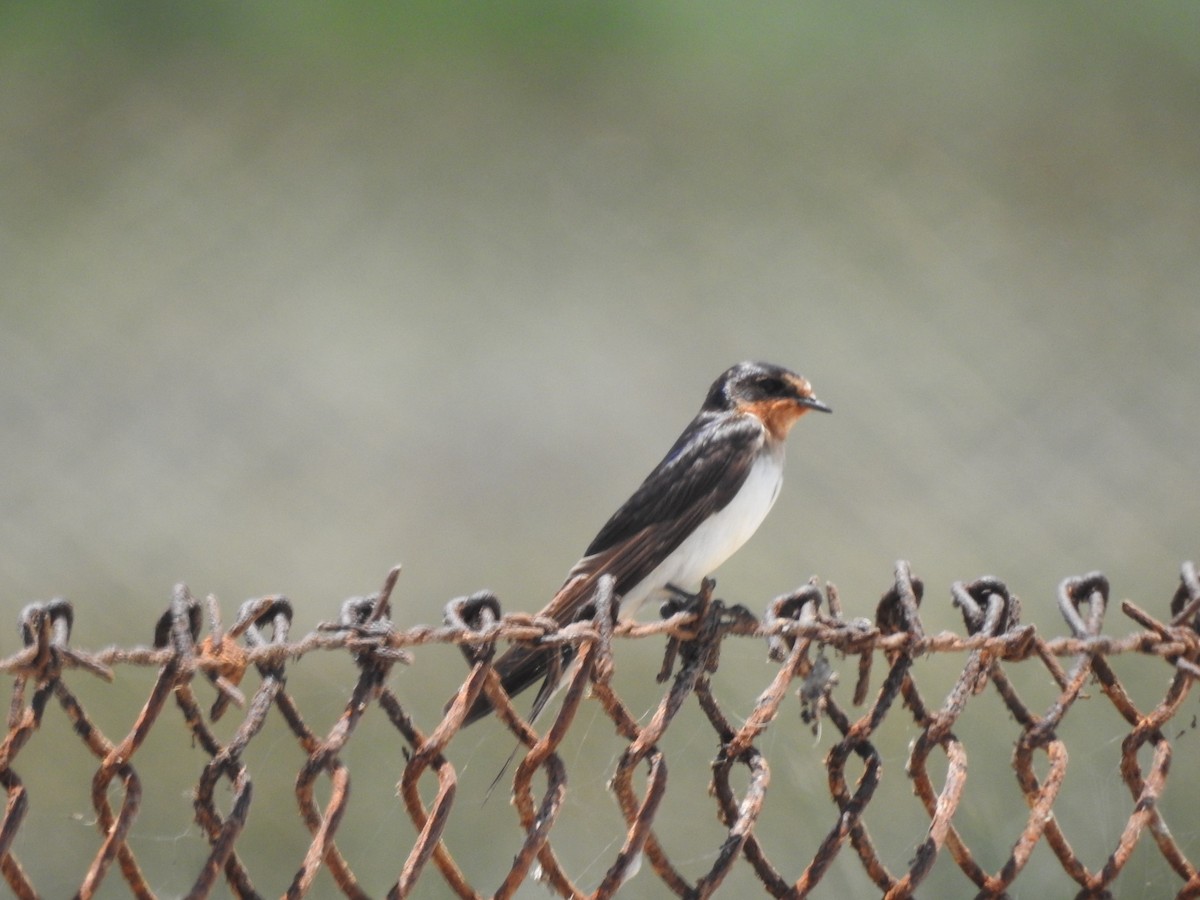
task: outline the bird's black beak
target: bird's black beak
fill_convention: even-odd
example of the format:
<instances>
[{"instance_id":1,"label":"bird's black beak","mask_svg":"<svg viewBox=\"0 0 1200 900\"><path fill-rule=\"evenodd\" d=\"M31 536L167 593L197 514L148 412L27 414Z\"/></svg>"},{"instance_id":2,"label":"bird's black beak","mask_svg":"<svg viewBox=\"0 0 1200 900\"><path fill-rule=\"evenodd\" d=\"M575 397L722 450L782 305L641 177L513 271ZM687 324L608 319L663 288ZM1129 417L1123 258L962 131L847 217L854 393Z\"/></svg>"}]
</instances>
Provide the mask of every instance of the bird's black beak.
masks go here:
<instances>
[{"instance_id":1,"label":"bird's black beak","mask_svg":"<svg viewBox=\"0 0 1200 900\"><path fill-rule=\"evenodd\" d=\"M799 402L802 406L827 413L832 413L833 409L813 396L800 398Z\"/></svg>"}]
</instances>

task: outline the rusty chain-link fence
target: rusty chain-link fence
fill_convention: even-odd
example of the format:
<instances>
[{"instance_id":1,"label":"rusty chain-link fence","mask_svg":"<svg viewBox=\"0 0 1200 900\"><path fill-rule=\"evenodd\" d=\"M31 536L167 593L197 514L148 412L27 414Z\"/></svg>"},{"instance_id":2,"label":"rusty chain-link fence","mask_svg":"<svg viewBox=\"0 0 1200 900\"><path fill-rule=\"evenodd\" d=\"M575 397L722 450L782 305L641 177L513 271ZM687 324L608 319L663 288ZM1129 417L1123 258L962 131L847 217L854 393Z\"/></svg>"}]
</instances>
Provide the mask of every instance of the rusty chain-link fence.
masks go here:
<instances>
[{"instance_id":1,"label":"rusty chain-link fence","mask_svg":"<svg viewBox=\"0 0 1200 900\"><path fill-rule=\"evenodd\" d=\"M399 799L418 836L389 844L396 878L386 895L512 896L531 877L563 897L632 895L656 878L652 895L712 896L735 867L745 867L766 896L805 897L837 866L859 866L882 897L912 896L943 854L963 873L963 893L995 898L1015 889L1035 847L1048 847L1080 896L1106 896L1139 844L1158 853L1178 879L1154 895L1200 896L1199 847L1175 839L1160 808L1173 750L1168 730L1200 672L1200 576L1186 563L1168 615L1154 615L1126 600L1120 607L1135 629L1122 638L1102 635L1109 585L1098 572L1062 581L1057 600L1069 634L1048 639L1020 620L1020 603L998 579L952 585L965 633L926 633L918 611L923 584L900 562L872 620L846 620L835 587L812 582L770 604L763 618L713 599L710 582L693 605L653 624L613 623L611 585L600 583L594 619L562 627L533 615L503 614L494 595L484 592L448 604L445 626L396 629L389 617L389 599L399 571L393 569L379 594L345 602L339 619L295 641L290 635L291 605L281 596L246 601L232 626L223 628L216 600L201 604L181 585L155 630L154 644L90 653L71 648L72 606L61 600L27 606L20 617L25 648L0 663L15 678L6 736L0 748L0 783L8 796L0 831L0 870L11 892L24 899L43 895L12 848L24 822L38 815L38 801L22 779L23 755L57 753L38 744L44 720L57 703L97 764L89 775L99 846L76 893L86 899L122 880L134 897L155 897L129 836L142 807L138 755L152 730L185 727L208 758L192 788L197 840L207 841L207 858L189 878L189 896L260 897L252 860L239 856L239 842L253 805L246 750L270 717L279 716L305 756L295 780L295 801L311 839L284 896L312 895L319 872L346 897L368 897L336 842L348 801L347 748L365 714L375 706L398 733L404 755L389 748ZM523 842L499 884L471 884L442 836L448 822L478 806L456 799L455 741L466 710L483 690L519 743L511 783L513 833ZM1091 684L1123 719L1119 776L1130 796L1128 817L1112 825L1118 838L1100 868L1088 868L1067 840L1054 807L1068 767L1061 724ZM954 824L967 786L967 749L953 729L974 696L995 690L1018 730L1010 761L1029 813L1001 866L986 872ZM597 883L583 890L555 853L555 824L568 793L568 765L559 750L590 690L622 743L609 786L623 821ZM835 732L826 767L830 824L824 839L783 859L769 857L760 828L771 772L763 738L797 695L805 722ZM673 826L658 815L668 788L664 737L678 711L694 696L714 734L709 794L723 835L702 874L686 876L658 839ZM888 715L907 719L914 734L905 773L925 812L904 871L887 866L863 819L883 779L875 735ZM578 653L558 703L534 724L523 720L505 696L490 665L498 642L573 643ZM393 666L410 662L414 647L456 644L467 658L469 673L443 718L425 732L386 679ZM350 654L360 673L340 716L324 736L313 732L285 683L286 672L317 652ZM96 726L71 683L84 673L111 681L116 667L155 667L152 693L126 735L109 737ZM666 639L661 699L650 716L634 715L613 688L613 647L620 638L656 636ZM711 690L724 641L765 636L773 663L770 681L749 709L724 709ZM1113 670L1112 658L1129 654L1160 662L1168 689L1152 708L1140 709ZM953 658L959 674L945 697L929 697L915 683L913 660L934 654ZM1034 667L1057 687L1048 709L1031 709L1009 676L1019 667ZM854 675L853 712L834 701L832 656ZM231 739L218 740L211 723L236 706L243 716ZM206 714L197 698L195 679L210 681L217 699ZM242 694L243 675L259 673L253 695ZM971 791L1013 790L983 781Z\"/></svg>"}]
</instances>

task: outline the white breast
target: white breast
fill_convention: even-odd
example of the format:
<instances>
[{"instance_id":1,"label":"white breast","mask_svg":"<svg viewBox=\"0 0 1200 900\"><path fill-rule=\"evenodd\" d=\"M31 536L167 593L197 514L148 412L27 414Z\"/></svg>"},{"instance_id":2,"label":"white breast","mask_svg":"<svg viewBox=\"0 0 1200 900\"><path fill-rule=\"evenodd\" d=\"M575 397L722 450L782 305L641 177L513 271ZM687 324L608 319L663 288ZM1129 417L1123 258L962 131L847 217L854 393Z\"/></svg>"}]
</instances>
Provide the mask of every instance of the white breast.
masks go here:
<instances>
[{"instance_id":1,"label":"white breast","mask_svg":"<svg viewBox=\"0 0 1200 900\"><path fill-rule=\"evenodd\" d=\"M762 453L752 467L740 491L725 507L702 523L681 545L644 579L627 592L621 601L621 615L631 617L648 598L661 593L668 583L689 592L698 591L702 580L711 574L752 536L773 506L782 483L783 467L783 446L782 442L773 450Z\"/></svg>"}]
</instances>

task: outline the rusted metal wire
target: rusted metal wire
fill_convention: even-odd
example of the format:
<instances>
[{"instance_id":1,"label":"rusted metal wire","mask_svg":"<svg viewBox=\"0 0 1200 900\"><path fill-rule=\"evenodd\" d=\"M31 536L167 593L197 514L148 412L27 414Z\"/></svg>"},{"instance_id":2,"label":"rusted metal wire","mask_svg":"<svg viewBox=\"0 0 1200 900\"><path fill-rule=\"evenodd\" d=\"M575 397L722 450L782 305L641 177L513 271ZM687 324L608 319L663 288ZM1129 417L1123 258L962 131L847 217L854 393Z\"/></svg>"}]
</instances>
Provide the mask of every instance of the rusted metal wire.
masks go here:
<instances>
[{"instance_id":1,"label":"rusted metal wire","mask_svg":"<svg viewBox=\"0 0 1200 900\"><path fill-rule=\"evenodd\" d=\"M209 759L196 776L193 814L207 852L186 896L199 899L221 889L241 898L262 896L238 848L254 799L247 749L274 713L286 724L304 757L295 780L295 801L311 839L283 896L308 896L322 871L347 898L368 897L335 840L347 809L350 773L343 755L366 711L376 705L405 742L396 793L417 834L386 895L402 899L434 880L459 897L510 897L532 876L560 897L617 897L642 863L675 896L713 897L736 866L746 866L770 897L804 897L837 865L858 865L884 898L912 897L940 858L951 860L980 897L1004 897L1043 841L1082 897L1108 897L1137 847L1153 847L1178 879L1176 897L1200 897L1200 873L1167 824L1161 807L1174 748L1168 733L1200 671L1200 577L1193 563L1183 564L1178 588L1163 620L1126 599L1119 608L1139 629L1118 638L1101 633L1109 604L1109 583L1099 572L1063 580L1056 597L1068 634L1047 638L1020 620L1020 601L995 577L952 584L951 599L962 615L965 633L927 633L919 615L925 587L901 561L871 620L846 620L835 586L812 581L768 604L763 618L714 598L712 581L696 597L668 605L660 622L615 624L612 579L600 580L592 619L564 626L533 616L503 613L498 598L486 591L450 603L443 626L395 627L389 605L400 569L393 569L377 594L346 601L337 620L293 641L291 602L280 595L246 601L227 630L214 597L201 604L180 584L155 628L153 645L87 652L70 647L74 610L64 599L26 606L19 620L24 647L0 663L14 679L6 733L0 744L0 787L7 797L0 829L0 876L19 899L42 895L12 848L21 828L37 810L21 776L21 757L36 741L49 704L56 700L95 762L90 794L101 842L78 887L77 897L92 898L104 882L119 878L139 899L156 896L128 839L142 807L143 785L134 763L151 730L173 720L163 714L172 697L193 740ZM519 743L510 789L521 843L499 884L474 886L441 838L459 809L452 743L481 692ZM1069 764L1060 726L1092 683L1126 723L1117 772L1133 803L1113 848L1099 867L1088 867L1068 841L1054 810ZM760 821L772 777L762 738L796 700L804 723L837 734L825 760L829 793L839 816L798 874L788 875L768 856ZM568 767L561 750L589 690L623 744L608 787L625 824L597 887L585 892L557 855L550 841L568 795ZM993 688L1019 729L1011 762L1029 813L999 868L986 872L954 823L968 785L968 747L954 730L974 698ZM657 837L672 826L656 819L667 791L665 737L677 715L694 698L716 738L709 787L724 834L705 873L689 878ZM888 868L863 818L884 777L876 733L895 716L912 719L906 776L926 815L904 871ZM573 645L572 665L561 673L561 701L536 721L525 720L505 694L491 665L498 641ZM470 669L444 715L425 731L386 681L393 666L420 662L420 647L451 643L461 648ZM348 653L358 670L341 715L323 737L310 729L286 685L287 670L315 653ZM125 736L106 737L69 685L81 673L110 682L121 665L157 668L150 696ZM751 709L727 710L713 694L724 641L763 637L776 667ZM663 637L662 697L650 716L635 716L613 688L617 640ZM1120 654L1160 660L1170 683L1160 702L1140 710L1109 662ZM924 696L914 674L914 661L931 654L958 654L961 672L940 702ZM1009 673L1018 665L1042 668L1058 693L1040 714L1022 699ZM832 696L839 676L829 658L857 658L852 713ZM212 725L235 707L243 716L231 737L222 741ZM198 676L216 696L207 714L196 696ZM432 801L423 800L421 785L431 777L437 785ZM252 670L259 680L248 700L241 686ZM327 799L322 807L314 790L323 778ZM863 769L855 780L846 770L853 758ZM945 771L938 786L930 761Z\"/></svg>"}]
</instances>

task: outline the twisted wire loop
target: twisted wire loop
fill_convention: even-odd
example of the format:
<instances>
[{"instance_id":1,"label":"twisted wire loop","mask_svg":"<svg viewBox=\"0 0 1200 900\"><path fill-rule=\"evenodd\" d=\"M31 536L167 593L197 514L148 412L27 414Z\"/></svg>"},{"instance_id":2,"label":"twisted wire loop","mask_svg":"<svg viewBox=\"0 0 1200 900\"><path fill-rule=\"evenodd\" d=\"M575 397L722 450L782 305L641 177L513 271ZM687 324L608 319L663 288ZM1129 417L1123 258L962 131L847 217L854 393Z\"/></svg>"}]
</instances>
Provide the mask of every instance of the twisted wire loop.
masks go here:
<instances>
[{"instance_id":1,"label":"twisted wire loop","mask_svg":"<svg viewBox=\"0 0 1200 900\"><path fill-rule=\"evenodd\" d=\"M587 618L565 625L532 615L504 614L497 596L485 590L449 603L443 626L395 627L390 605L400 568L391 569L378 593L345 601L336 620L292 640L293 604L283 595L247 600L227 629L215 597L201 603L179 584L154 630L153 644L88 653L70 647L74 610L65 599L27 605L19 617L23 647L0 664L14 679L6 732L0 744L0 786L7 796L0 828L0 875L18 899L41 895L12 846L36 804L19 771L22 753L35 740L53 698L96 763L90 794L101 842L75 894L85 900L118 874L135 898L156 897L128 840L142 804L142 781L134 761L153 727L170 728L169 700L207 761L196 776L193 814L208 851L185 896L202 899L224 889L236 897L260 897L251 863L238 849L255 797L245 751L273 714L287 725L304 756L294 783L297 811L311 838L283 896L306 897L323 870L346 898L369 897L334 840L349 805L350 771L342 756L363 717L376 705L405 743L396 792L417 833L386 895L403 899L437 878L459 898L510 897L531 877L565 898L616 897L644 863L670 892L689 899L714 896L735 866L746 865L770 897L799 898L811 893L839 860L859 865L884 898L913 897L940 855L949 858L982 897L1006 897L1043 841L1082 897L1106 897L1139 844L1155 848L1179 880L1177 897L1200 897L1200 873L1172 833L1161 809L1173 752L1168 733L1200 671L1200 575L1189 561L1162 620L1127 599L1119 609L1140 628L1121 638L1103 634L1111 587L1100 572L1063 580L1056 598L1068 634L1046 638L1021 621L1021 602L994 576L951 585L951 600L963 617L964 634L927 632L919 614L925 586L901 560L871 619L846 619L836 587L813 580L769 603L760 622L747 608L717 600L711 580L695 595L666 603L662 622L617 623L612 578L601 578ZM511 791L520 846L499 885L473 886L442 838L454 815L458 781L451 745L481 694L517 741ZM1062 723L1095 707L1076 703L1091 682L1126 724L1118 770L1132 802L1115 844L1098 869L1085 864L1068 840L1054 810L1069 764ZM589 692L624 743L608 785L626 827L595 889L584 890L554 851L554 830L568 794L570 772L560 750ZM817 732L827 723L836 733L824 763L836 819L802 868L791 855L783 868L768 855L760 827L772 774L761 740L796 697L801 719ZM1020 730L1011 756L1015 777L1029 812L1000 867L989 873L979 863L953 821L968 788L968 750L954 729L975 697L994 690ZM705 872L686 874L658 837L671 823L656 819L669 786L664 739L679 711L694 699L716 738L709 788L723 835ZM876 735L889 716L911 717L913 737L905 771L927 820L904 871L892 871L881 857L864 819L884 775ZM457 644L469 668L456 695L427 732L386 679L428 644ZM323 736L308 726L286 684L287 669L315 653L347 653L359 672L340 715ZM150 695L123 738L103 734L68 684L77 670L110 683L116 666L153 667L157 672ZM550 658L571 661L548 674L562 699L543 716L521 717L492 665L500 641L562 648ZM724 641L764 637L775 669L750 710L727 710L713 694ZM661 698L649 716L636 716L612 687L617 641L665 637ZM1139 709L1109 662L1123 653L1161 661L1170 677L1166 695L1150 710ZM959 654L961 672L940 704L923 695L914 672L914 661L929 654ZM1043 668L1058 692L1041 713L1023 700L1008 673L1017 666ZM829 656L858 661L850 711L832 696L839 679ZM222 741L211 726L233 708L243 716L230 738ZM195 677L215 698L206 713L198 697ZM241 684L255 671L258 684L247 700ZM322 808L314 796L322 778L329 798ZM933 759L945 772L938 787L929 769ZM862 774L848 776L847 765L856 758ZM223 785L225 813L214 799Z\"/></svg>"}]
</instances>

